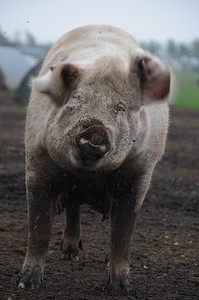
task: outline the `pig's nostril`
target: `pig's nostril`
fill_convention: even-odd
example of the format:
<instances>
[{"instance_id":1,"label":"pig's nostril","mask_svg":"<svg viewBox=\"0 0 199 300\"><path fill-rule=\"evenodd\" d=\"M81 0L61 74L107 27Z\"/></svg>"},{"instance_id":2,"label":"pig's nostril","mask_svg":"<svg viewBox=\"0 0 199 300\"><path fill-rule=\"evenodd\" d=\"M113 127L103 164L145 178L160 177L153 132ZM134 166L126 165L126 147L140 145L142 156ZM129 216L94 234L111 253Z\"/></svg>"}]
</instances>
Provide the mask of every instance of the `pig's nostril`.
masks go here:
<instances>
[{"instance_id":1,"label":"pig's nostril","mask_svg":"<svg viewBox=\"0 0 199 300\"><path fill-rule=\"evenodd\" d=\"M79 140L79 144L82 145L89 142L88 141L88 140L83 137Z\"/></svg>"},{"instance_id":2,"label":"pig's nostril","mask_svg":"<svg viewBox=\"0 0 199 300\"><path fill-rule=\"evenodd\" d=\"M110 149L110 144L107 132L106 131L102 126L94 125L96 126L91 126L80 133L76 138L76 143L78 147L80 156L82 159L97 160L103 157Z\"/></svg>"}]
</instances>

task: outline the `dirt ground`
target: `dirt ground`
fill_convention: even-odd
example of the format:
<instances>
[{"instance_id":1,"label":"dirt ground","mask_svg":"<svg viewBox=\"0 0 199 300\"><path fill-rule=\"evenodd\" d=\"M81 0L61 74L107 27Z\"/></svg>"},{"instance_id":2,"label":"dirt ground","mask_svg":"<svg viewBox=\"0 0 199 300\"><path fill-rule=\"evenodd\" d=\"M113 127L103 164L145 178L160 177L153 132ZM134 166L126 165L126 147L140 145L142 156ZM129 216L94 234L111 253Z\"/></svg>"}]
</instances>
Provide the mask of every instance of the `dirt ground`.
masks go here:
<instances>
[{"instance_id":1,"label":"dirt ground","mask_svg":"<svg viewBox=\"0 0 199 300\"><path fill-rule=\"evenodd\" d=\"M86 205L82 207L82 225L83 247L80 260L76 262L60 260L60 243L64 220L64 214L56 216L46 263L44 286L39 290L18 290L16 283L25 255L27 243L27 215L24 179L24 148L23 137L25 117L25 105L16 103L11 96L0 94L0 300L15 299L25 300L38 299L60 300L65 299L95 299L99 300L110 299L163 299L176 299L180 300L199 299L199 207L198 195L199 187L199 111L193 111L171 108L171 123L165 156L156 168L151 186L137 221L131 249L131 279L132 289L128 292L122 290L111 294L105 289L107 273L105 257L108 250L110 229L110 221L101 222L101 215Z\"/></svg>"}]
</instances>

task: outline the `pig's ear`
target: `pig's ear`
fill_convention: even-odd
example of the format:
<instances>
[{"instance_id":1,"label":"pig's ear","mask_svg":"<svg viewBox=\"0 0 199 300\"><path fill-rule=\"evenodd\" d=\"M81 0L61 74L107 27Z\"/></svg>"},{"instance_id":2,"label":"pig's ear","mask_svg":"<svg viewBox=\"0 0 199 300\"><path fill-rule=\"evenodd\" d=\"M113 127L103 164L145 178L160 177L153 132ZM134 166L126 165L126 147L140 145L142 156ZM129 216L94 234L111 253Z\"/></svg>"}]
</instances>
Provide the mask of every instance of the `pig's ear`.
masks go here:
<instances>
[{"instance_id":1,"label":"pig's ear","mask_svg":"<svg viewBox=\"0 0 199 300\"><path fill-rule=\"evenodd\" d=\"M56 67L51 67L47 72L45 75L38 77L33 80L33 85L35 89L42 93L45 93L51 96L55 101L59 101L59 102L63 100L63 96L72 89L76 88L79 79L80 73L79 69L75 66L70 64L63 64Z\"/></svg>"},{"instance_id":2,"label":"pig's ear","mask_svg":"<svg viewBox=\"0 0 199 300\"><path fill-rule=\"evenodd\" d=\"M159 100L165 99L169 93L170 89L170 71L168 65L157 58L141 50L139 50L136 54L134 58L133 69L137 73L139 80L142 96L143 104L148 104L154 101Z\"/></svg>"}]
</instances>

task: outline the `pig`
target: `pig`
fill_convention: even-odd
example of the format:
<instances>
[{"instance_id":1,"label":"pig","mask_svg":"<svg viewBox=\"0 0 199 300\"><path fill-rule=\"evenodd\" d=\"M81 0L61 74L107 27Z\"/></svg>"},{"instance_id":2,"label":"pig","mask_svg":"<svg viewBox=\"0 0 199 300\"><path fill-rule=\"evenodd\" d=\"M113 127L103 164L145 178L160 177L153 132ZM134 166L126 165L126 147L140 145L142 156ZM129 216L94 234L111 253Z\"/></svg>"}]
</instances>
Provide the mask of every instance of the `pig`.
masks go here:
<instances>
[{"instance_id":1,"label":"pig","mask_svg":"<svg viewBox=\"0 0 199 300\"><path fill-rule=\"evenodd\" d=\"M31 287L39 287L43 280L45 259L49 243L52 225L56 211L57 203L61 203L66 213L66 224L63 232L61 253L63 258L77 259L81 248L80 205L86 202L103 215L103 220L111 218L111 227L109 257L108 286L115 289L129 288L130 284L129 274L131 241L135 221L149 187L155 165L161 158L164 152L168 128L170 84L170 67L164 62L143 50L137 42L127 33L119 28L103 25L88 25L71 31L59 39L47 54L38 77L33 79L30 100L27 112L25 135L26 163L26 181L28 208L29 232L27 252L18 283L20 288Z\"/></svg>"}]
</instances>

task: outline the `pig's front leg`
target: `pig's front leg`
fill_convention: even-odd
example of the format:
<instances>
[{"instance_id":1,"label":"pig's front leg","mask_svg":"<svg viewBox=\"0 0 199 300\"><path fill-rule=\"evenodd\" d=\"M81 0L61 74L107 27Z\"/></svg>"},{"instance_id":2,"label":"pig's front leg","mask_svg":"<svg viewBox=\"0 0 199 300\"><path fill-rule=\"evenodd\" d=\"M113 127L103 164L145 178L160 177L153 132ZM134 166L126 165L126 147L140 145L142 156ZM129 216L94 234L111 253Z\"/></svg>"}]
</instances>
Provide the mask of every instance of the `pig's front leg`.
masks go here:
<instances>
[{"instance_id":1,"label":"pig's front leg","mask_svg":"<svg viewBox=\"0 0 199 300\"><path fill-rule=\"evenodd\" d=\"M151 176L148 176L135 182L133 186L123 190L119 192L114 201L112 209L111 218L111 231L110 256L109 279L109 287L116 289L121 288L129 288L130 286L129 276L130 258L130 248L132 235L135 222L138 211L141 206L148 188Z\"/></svg>"},{"instance_id":2,"label":"pig's front leg","mask_svg":"<svg viewBox=\"0 0 199 300\"><path fill-rule=\"evenodd\" d=\"M29 230L28 246L26 256L18 284L20 288L30 287L35 288L39 287L43 279L44 274L44 270L45 258L47 251L49 243L51 230L51 225L53 221L55 213L55 207L54 194L51 190L49 183L44 183L41 177L38 179L36 176L37 183L27 181L27 192L28 208Z\"/></svg>"}]
</instances>

